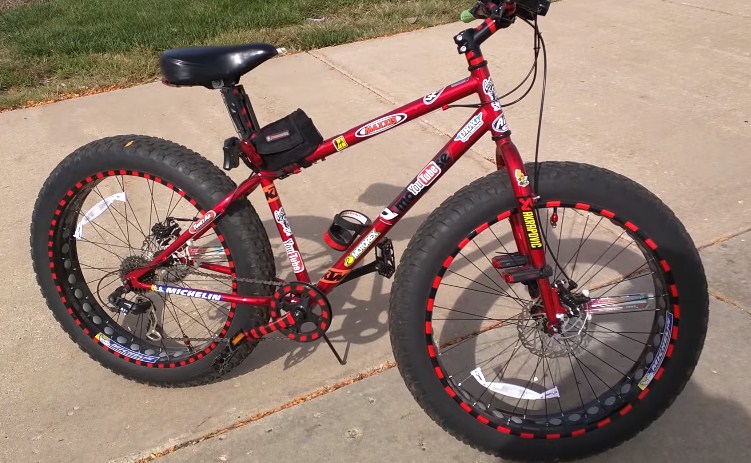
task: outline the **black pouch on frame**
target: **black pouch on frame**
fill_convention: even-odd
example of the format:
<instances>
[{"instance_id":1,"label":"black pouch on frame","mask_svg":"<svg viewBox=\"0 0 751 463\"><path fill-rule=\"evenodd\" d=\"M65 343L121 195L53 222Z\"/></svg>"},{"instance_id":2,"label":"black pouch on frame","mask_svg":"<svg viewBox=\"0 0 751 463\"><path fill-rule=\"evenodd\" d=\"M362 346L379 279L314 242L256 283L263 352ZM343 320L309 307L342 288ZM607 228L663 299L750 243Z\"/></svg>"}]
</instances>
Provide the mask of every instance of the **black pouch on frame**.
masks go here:
<instances>
[{"instance_id":1,"label":"black pouch on frame","mask_svg":"<svg viewBox=\"0 0 751 463\"><path fill-rule=\"evenodd\" d=\"M291 114L260 129L251 139L258 153L264 160L264 170L277 170L289 165L297 163L313 152L323 140L323 138L311 120L302 109L298 109Z\"/></svg>"}]
</instances>

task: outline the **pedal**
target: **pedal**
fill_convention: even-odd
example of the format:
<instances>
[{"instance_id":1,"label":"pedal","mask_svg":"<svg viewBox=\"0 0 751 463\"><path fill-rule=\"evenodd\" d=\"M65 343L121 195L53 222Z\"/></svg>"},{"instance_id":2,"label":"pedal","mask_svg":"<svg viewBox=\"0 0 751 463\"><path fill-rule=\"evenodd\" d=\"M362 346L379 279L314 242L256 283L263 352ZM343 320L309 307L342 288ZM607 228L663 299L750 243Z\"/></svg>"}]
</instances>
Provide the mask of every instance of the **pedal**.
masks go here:
<instances>
[{"instance_id":1,"label":"pedal","mask_svg":"<svg viewBox=\"0 0 751 463\"><path fill-rule=\"evenodd\" d=\"M371 220L366 216L358 211L350 210L345 210L335 216L332 224L324 234L323 238L326 243L335 250L344 251L353 243L356 238L372 224Z\"/></svg>"},{"instance_id":2,"label":"pedal","mask_svg":"<svg viewBox=\"0 0 751 463\"><path fill-rule=\"evenodd\" d=\"M376 245L375 256L376 254L376 267L380 275L390 279L395 271L395 257L393 245L391 240L385 237L381 242Z\"/></svg>"},{"instance_id":3,"label":"pedal","mask_svg":"<svg viewBox=\"0 0 751 463\"><path fill-rule=\"evenodd\" d=\"M516 267L527 265L528 261L527 257L522 254L518 252L513 253L501 254L492 258L491 262L494 268L501 270Z\"/></svg>"},{"instance_id":4,"label":"pedal","mask_svg":"<svg viewBox=\"0 0 751 463\"><path fill-rule=\"evenodd\" d=\"M224 155L223 169L228 171L239 166L240 153L240 149L239 144L240 140L236 137L230 137L224 141L223 149Z\"/></svg>"},{"instance_id":5,"label":"pedal","mask_svg":"<svg viewBox=\"0 0 751 463\"><path fill-rule=\"evenodd\" d=\"M505 270L501 273L505 281L510 284L517 283L529 283L542 278L549 278L553 273L551 266L547 265L542 269L537 269L524 265L526 266L517 267Z\"/></svg>"}]
</instances>

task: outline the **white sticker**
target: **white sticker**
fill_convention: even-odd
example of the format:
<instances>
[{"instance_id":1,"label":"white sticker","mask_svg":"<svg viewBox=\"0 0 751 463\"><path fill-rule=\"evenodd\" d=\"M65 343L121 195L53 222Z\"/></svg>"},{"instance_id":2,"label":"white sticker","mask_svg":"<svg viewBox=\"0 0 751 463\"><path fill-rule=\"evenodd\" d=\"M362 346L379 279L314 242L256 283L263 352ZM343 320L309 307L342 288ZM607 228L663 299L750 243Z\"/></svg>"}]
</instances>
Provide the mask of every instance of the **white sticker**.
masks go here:
<instances>
[{"instance_id":1,"label":"white sticker","mask_svg":"<svg viewBox=\"0 0 751 463\"><path fill-rule=\"evenodd\" d=\"M390 221L394 219L398 216L398 214L393 212L392 210L387 207L381 212L380 217L387 221Z\"/></svg>"},{"instance_id":2,"label":"white sticker","mask_svg":"<svg viewBox=\"0 0 751 463\"><path fill-rule=\"evenodd\" d=\"M98 202L85 213L83 218L77 225L73 236L77 239L83 239L83 226L88 223L92 222L109 208L112 203L116 201L126 202L127 200L125 192L118 192Z\"/></svg>"},{"instance_id":3,"label":"white sticker","mask_svg":"<svg viewBox=\"0 0 751 463\"><path fill-rule=\"evenodd\" d=\"M503 133L509 130L507 123L503 114L500 114L494 121L492 125L493 130Z\"/></svg>"},{"instance_id":4,"label":"white sticker","mask_svg":"<svg viewBox=\"0 0 751 463\"><path fill-rule=\"evenodd\" d=\"M99 332L95 337L101 344L118 353L132 359L152 364L157 362L160 358L158 356L148 355L142 353L128 348L114 341L104 334Z\"/></svg>"},{"instance_id":5,"label":"white sticker","mask_svg":"<svg viewBox=\"0 0 751 463\"><path fill-rule=\"evenodd\" d=\"M286 237L292 236L292 231L283 206L274 212L275 221L280 225Z\"/></svg>"},{"instance_id":6,"label":"white sticker","mask_svg":"<svg viewBox=\"0 0 751 463\"><path fill-rule=\"evenodd\" d=\"M483 114L479 113L472 118L459 132L454 139L456 141L466 142L470 137L474 133L482 126L483 118Z\"/></svg>"},{"instance_id":7,"label":"white sticker","mask_svg":"<svg viewBox=\"0 0 751 463\"><path fill-rule=\"evenodd\" d=\"M283 242L284 248L290 262L295 273L299 273L305 270L302 258L299 252L295 250L293 238L289 238L289 239Z\"/></svg>"},{"instance_id":8,"label":"white sticker","mask_svg":"<svg viewBox=\"0 0 751 463\"><path fill-rule=\"evenodd\" d=\"M639 382L638 387L643 390L650 384L663 362L665 357L666 356L672 333L673 321L673 314L667 311L666 315L665 324L662 336L662 339L656 355L651 364Z\"/></svg>"},{"instance_id":9,"label":"white sticker","mask_svg":"<svg viewBox=\"0 0 751 463\"><path fill-rule=\"evenodd\" d=\"M493 80L489 77L483 80L483 90L486 95L492 100L491 104L492 108L496 111L501 111L501 105L497 98Z\"/></svg>"},{"instance_id":10,"label":"white sticker","mask_svg":"<svg viewBox=\"0 0 751 463\"><path fill-rule=\"evenodd\" d=\"M423 98L423 102L425 105L429 105L435 102L442 93L444 91L445 87L437 91L431 93L427 95Z\"/></svg>"},{"instance_id":11,"label":"white sticker","mask_svg":"<svg viewBox=\"0 0 751 463\"><path fill-rule=\"evenodd\" d=\"M359 138L369 137L390 129L407 120L407 115L403 113L397 113L385 116L384 116L361 127L356 131L355 136Z\"/></svg>"},{"instance_id":12,"label":"white sticker","mask_svg":"<svg viewBox=\"0 0 751 463\"><path fill-rule=\"evenodd\" d=\"M473 370L470 374L477 380L479 384L496 393L519 399L530 400L537 400L560 397L557 387L555 387L542 393L537 392L525 387L519 386L514 384L499 382L487 382L480 367Z\"/></svg>"}]
</instances>

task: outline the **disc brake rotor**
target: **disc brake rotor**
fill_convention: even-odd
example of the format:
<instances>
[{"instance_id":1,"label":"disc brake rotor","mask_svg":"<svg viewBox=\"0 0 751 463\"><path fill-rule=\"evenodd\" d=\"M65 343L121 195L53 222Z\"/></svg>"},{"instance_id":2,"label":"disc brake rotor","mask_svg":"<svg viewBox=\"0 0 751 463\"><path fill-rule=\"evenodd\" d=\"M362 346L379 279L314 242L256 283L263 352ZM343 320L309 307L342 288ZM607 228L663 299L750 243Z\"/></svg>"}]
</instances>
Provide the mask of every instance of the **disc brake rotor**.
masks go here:
<instances>
[{"instance_id":1,"label":"disc brake rotor","mask_svg":"<svg viewBox=\"0 0 751 463\"><path fill-rule=\"evenodd\" d=\"M538 306L533 303L525 306L521 317L517 323L517 329L520 341L530 352L541 357L552 358L563 357L577 352L586 347L592 337L587 334L588 324L591 316L582 310L576 315L563 315L560 319L560 332L551 335L547 331L547 320L543 312L532 310Z\"/></svg>"}]
</instances>

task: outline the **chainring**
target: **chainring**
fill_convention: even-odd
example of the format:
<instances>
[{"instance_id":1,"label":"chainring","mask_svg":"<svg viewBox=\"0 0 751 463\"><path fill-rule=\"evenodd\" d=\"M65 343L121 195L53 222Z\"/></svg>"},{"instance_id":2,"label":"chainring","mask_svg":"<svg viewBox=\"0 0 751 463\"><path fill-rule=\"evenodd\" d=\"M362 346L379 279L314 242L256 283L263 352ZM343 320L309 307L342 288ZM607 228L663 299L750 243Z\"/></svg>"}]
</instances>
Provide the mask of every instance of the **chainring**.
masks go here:
<instances>
[{"instance_id":1,"label":"chainring","mask_svg":"<svg viewBox=\"0 0 751 463\"><path fill-rule=\"evenodd\" d=\"M272 320L284 316L288 313L292 313L296 321L293 326L280 330L289 339L300 342L311 342L323 336L329 328L333 313L329 302L324 294L314 286L306 283L294 282L283 286L276 291L270 306L270 313Z\"/></svg>"}]
</instances>

